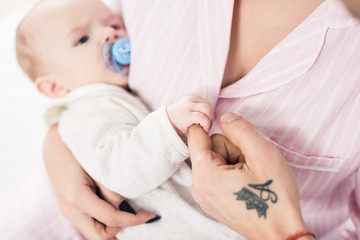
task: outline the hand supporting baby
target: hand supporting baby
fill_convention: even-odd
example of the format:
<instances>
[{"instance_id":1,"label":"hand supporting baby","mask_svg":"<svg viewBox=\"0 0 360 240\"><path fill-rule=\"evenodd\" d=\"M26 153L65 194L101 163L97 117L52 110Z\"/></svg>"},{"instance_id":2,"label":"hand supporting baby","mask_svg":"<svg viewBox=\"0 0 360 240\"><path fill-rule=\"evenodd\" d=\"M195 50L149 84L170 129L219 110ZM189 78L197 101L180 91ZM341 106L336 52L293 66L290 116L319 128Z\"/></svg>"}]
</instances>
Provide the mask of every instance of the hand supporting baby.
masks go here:
<instances>
[{"instance_id":1,"label":"hand supporting baby","mask_svg":"<svg viewBox=\"0 0 360 240\"><path fill-rule=\"evenodd\" d=\"M214 117L213 114L213 110L210 102L194 94L188 94L181 98L177 101L171 105L167 107L167 113L171 123L176 131L180 136L186 134L191 126L194 124L199 124L203 128L205 132L209 132Z\"/></svg>"},{"instance_id":2,"label":"hand supporting baby","mask_svg":"<svg viewBox=\"0 0 360 240\"><path fill-rule=\"evenodd\" d=\"M118 207L124 198L119 195L108 190L100 185L98 186L103 199L99 198L93 191L96 187L96 183L87 174L76 160L72 153L63 143L58 133L58 127L55 125L49 129L44 142L44 162L48 172L49 176L55 187L55 193L61 209L62 214L71 222L89 239L113 239L122 227L142 224L154 218L155 214L148 212L140 212L135 215L124 211L120 211Z\"/></svg>"}]
</instances>

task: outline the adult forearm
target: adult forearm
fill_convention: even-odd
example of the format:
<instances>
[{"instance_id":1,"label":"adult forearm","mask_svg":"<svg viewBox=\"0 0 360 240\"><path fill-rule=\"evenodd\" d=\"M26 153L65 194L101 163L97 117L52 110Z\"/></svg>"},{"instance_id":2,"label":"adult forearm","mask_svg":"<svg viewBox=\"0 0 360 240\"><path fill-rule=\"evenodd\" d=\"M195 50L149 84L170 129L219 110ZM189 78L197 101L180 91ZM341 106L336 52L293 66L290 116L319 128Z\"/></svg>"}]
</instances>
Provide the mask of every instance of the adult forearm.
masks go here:
<instances>
[{"instance_id":1,"label":"adult forearm","mask_svg":"<svg viewBox=\"0 0 360 240\"><path fill-rule=\"evenodd\" d=\"M59 170L64 172L72 169L67 169L61 170L63 167L68 168L66 162L76 161L70 150L66 146L62 141L59 135L58 130L58 125L53 125L48 131L45 137L43 145L43 159L49 176L53 184L61 183L66 174L64 176L56 174Z\"/></svg>"},{"instance_id":2,"label":"adult forearm","mask_svg":"<svg viewBox=\"0 0 360 240\"><path fill-rule=\"evenodd\" d=\"M103 196L108 202L104 201L97 196L92 190L96 188L96 184L84 171L76 160L71 152L62 141L58 133L57 126L53 126L49 130L45 138L43 147L44 161L49 175L52 181L60 207L64 216L78 228L88 239L109 239L113 238L122 226L130 226L144 223L156 216L152 213L146 212L140 212L135 215L127 212L119 211L118 206L123 201L122 197L103 188L100 188Z\"/></svg>"}]
</instances>

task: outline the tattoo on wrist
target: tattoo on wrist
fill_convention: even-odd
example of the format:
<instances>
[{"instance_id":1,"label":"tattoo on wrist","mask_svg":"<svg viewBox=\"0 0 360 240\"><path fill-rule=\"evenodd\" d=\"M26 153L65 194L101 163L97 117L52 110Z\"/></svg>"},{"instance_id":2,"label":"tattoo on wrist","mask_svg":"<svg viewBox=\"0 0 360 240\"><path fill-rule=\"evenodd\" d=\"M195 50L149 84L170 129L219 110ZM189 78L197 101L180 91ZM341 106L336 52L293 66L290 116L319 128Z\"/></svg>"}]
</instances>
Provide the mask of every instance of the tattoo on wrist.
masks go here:
<instances>
[{"instance_id":1,"label":"tattoo on wrist","mask_svg":"<svg viewBox=\"0 0 360 240\"><path fill-rule=\"evenodd\" d=\"M257 211L259 218L263 217L266 218L266 213L269 206L267 203L269 200L273 203L275 204L277 202L278 198L275 192L271 191L268 186L272 183L272 180L268 180L266 183L262 184L248 184L249 187L256 190L260 190L259 195L255 194L251 189L244 187L238 192L233 193L237 196L237 200L245 201L247 209L249 210L254 209Z\"/></svg>"}]
</instances>

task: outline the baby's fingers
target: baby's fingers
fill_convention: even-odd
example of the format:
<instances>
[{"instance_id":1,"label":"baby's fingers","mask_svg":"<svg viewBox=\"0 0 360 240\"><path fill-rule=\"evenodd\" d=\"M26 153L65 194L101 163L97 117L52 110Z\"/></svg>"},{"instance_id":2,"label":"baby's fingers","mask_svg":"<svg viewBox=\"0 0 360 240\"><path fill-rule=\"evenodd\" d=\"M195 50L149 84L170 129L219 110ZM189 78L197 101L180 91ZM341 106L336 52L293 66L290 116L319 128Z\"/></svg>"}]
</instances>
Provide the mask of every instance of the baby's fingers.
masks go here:
<instances>
[{"instance_id":1,"label":"baby's fingers","mask_svg":"<svg viewBox=\"0 0 360 240\"><path fill-rule=\"evenodd\" d=\"M214 118L213 110L211 105L210 102L206 101L204 102L194 103L191 110L194 111L202 113L208 117L210 121L211 125Z\"/></svg>"},{"instance_id":2,"label":"baby's fingers","mask_svg":"<svg viewBox=\"0 0 360 240\"><path fill-rule=\"evenodd\" d=\"M191 113L191 120L190 118L191 123L188 127L192 126L194 124L198 124L205 130L203 131L209 132L211 125L211 119L206 115L204 113L196 111Z\"/></svg>"}]
</instances>

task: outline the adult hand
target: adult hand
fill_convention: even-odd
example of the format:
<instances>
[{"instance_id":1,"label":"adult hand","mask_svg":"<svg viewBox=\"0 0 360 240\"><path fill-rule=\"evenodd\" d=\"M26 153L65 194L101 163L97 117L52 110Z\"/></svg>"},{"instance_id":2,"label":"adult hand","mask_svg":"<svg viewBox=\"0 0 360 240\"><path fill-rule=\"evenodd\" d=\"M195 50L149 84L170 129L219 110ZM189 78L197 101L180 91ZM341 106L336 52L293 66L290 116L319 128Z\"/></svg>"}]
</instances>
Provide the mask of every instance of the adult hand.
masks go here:
<instances>
[{"instance_id":1,"label":"adult hand","mask_svg":"<svg viewBox=\"0 0 360 240\"><path fill-rule=\"evenodd\" d=\"M291 169L276 147L263 138L249 122L232 113L227 113L222 116L220 123L223 131L227 139L222 139L217 136L212 141L199 125L195 125L190 128L188 140L193 173L193 184L192 193L194 198L205 211L243 236L248 239L284 239L299 232L306 232L306 228L301 214L297 184ZM304 239L313 239L312 236Z\"/></svg>"},{"instance_id":2,"label":"adult hand","mask_svg":"<svg viewBox=\"0 0 360 240\"><path fill-rule=\"evenodd\" d=\"M99 184L99 188L103 199L99 198L94 192L97 188L96 184L86 173L81 167L76 160L69 149L64 145L59 136L57 126L52 126L48 132L45 139L43 149L44 160L46 168L55 189L55 192L63 215L70 221L89 239L115 239L116 233L120 231L121 227L137 225L142 224L155 217L154 213L142 212L135 215L130 213L118 210L118 206L124 200L121 196L106 189Z\"/></svg>"}]
</instances>

